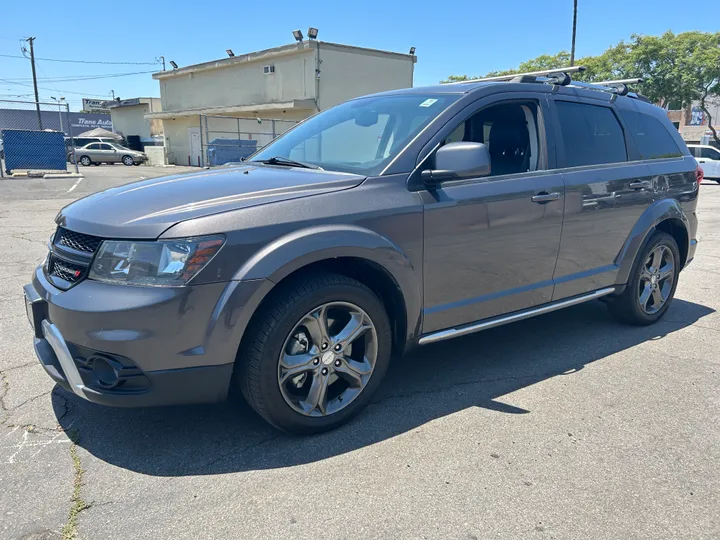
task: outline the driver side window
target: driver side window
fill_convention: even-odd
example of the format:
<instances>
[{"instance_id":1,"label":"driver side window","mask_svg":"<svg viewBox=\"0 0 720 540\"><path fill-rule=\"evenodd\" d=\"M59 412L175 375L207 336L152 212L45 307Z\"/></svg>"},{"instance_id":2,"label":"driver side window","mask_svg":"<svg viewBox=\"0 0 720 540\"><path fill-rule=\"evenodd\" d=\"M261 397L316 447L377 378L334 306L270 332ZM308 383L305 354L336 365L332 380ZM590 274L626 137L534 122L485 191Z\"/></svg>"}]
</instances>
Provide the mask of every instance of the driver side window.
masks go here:
<instances>
[{"instance_id":1,"label":"driver side window","mask_svg":"<svg viewBox=\"0 0 720 540\"><path fill-rule=\"evenodd\" d=\"M460 141L482 143L487 146L491 161L491 176L506 175L538 170L540 150L538 131L538 105L534 102L520 102L516 103L505 103L488 107L478 112L458 125L444 141L442 145Z\"/></svg>"}]
</instances>

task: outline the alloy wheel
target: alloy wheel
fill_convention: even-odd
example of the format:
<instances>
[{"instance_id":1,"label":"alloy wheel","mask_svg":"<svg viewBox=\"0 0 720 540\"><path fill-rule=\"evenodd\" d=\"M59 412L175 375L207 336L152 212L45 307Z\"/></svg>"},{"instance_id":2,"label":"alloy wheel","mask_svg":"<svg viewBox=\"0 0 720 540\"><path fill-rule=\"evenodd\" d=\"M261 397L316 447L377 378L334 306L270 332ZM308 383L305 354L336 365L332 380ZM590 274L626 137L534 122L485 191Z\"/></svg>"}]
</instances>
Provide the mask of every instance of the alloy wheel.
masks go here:
<instances>
[{"instance_id":1,"label":"alloy wheel","mask_svg":"<svg viewBox=\"0 0 720 540\"><path fill-rule=\"evenodd\" d=\"M638 299L641 309L646 313L650 315L657 313L667 302L671 294L675 277L675 260L672 250L661 243L651 251L641 269L640 280L638 290Z\"/></svg>"},{"instance_id":2,"label":"alloy wheel","mask_svg":"<svg viewBox=\"0 0 720 540\"><path fill-rule=\"evenodd\" d=\"M322 305L309 312L298 321L283 345L278 364L278 382L283 398L297 412L306 416L319 417L330 415L343 409L359 396L369 381L376 363L378 351L378 341L376 328L367 313L356 305L345 302L330 302Z\"/></svg>"}]
</instances>

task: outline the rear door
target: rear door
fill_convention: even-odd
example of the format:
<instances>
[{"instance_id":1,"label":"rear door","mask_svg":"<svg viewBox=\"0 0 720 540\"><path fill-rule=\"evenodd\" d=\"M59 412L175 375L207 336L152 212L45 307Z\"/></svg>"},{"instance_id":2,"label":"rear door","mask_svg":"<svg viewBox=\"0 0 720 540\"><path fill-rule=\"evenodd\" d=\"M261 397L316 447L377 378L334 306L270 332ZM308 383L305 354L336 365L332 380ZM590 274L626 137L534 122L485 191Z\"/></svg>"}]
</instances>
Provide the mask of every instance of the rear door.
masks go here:
<instances>
[{"instance_id":1,"label":"rear door","mask_svg":"<svg viewBox=\"0 0 720 540\"><path fill-rule=\"evenodd\" d=\"M559 94L554 96L554 114L556 135L558 139L558 159L566 189L563 229L557 265L554 275L555 289L553 300L570 297L606 287L614 284L617 272L616 258L635 223L653 200L653 185L649 169L628 142L624 126L613 103L599 99Z\"/></svg>"},{"instance_id":2,"label":"rear door","mask_svg":"<svg viewBox=\"0 0 720 540\"><path fill-rule=\"evenodd\" d=\"M100 161L111 163L117 162L120 160L119 153L113 147L106 143L99 144L101 157Z\"/></svg>"}]
</instances>

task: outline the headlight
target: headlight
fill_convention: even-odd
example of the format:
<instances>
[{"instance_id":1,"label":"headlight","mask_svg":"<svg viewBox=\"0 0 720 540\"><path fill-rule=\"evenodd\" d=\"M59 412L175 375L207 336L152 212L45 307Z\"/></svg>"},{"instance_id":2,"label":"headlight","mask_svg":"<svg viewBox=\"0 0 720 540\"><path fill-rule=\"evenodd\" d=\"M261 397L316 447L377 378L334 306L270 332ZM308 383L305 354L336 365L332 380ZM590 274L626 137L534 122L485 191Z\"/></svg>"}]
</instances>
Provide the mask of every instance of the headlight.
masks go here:
<instances>
[{"instance_id":1,"label":"headlight","mask_svg":"<svg viewBox=\"0 0 720 540\"><path fill-rule=\"evenodd\" d=\"M126 241L103 241L90 271L89 278L94 280L119 284L155 286L181 286L185 284L201 270L221 248L224 242L224 237L212 237L144 242Z\"/></svg>"}]
</instances>

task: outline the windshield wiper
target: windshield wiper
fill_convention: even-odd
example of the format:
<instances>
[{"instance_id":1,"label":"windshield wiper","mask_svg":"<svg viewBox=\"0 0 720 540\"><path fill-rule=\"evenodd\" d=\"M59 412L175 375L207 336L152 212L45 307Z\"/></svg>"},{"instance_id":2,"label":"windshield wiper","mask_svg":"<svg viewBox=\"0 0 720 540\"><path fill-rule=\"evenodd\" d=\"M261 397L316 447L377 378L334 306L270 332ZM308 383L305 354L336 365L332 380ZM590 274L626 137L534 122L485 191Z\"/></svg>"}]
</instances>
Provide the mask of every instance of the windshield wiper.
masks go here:
<instances>
[{"instance_id":1,"label":"windshield wiper","mask_svg":"<svg viewBox=\"0 0 720 540\"><path fill-rule=\"evenodd\" d=\"M249 162L257 162L272 165L288 166L302 168L323 170L320 166L315 165L294 160L280 156L276 156L263 160L253 160Z\"/></svg>"}]
</instances>

